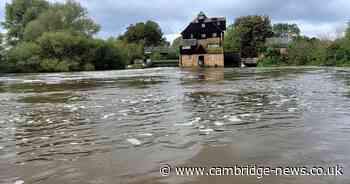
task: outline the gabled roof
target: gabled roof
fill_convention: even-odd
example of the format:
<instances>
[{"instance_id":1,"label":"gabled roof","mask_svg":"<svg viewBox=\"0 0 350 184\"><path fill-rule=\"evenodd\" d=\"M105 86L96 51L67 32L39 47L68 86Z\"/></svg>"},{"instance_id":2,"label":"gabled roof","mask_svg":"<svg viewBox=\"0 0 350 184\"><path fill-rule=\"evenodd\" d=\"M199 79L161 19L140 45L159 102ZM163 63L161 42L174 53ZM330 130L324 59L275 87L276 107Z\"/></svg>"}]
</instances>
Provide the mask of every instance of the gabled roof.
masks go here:
<instances>
[{"instance_id":1,"label":"gabled roof","mask_svg":"<svg viewBox=\"0 0 350 184\"><path fill-rule=\"evenodd\" d=\"M214 23L224 21L226 22L226 18L224 17L210 17L210 18L205 15L204 12L200 12L197 16L184 30L181 34L183 34L192 24L201 23L209 23L213 22ZM219 27L214 24L215 26L221 30Z\"/></svg>"}]
</instances>

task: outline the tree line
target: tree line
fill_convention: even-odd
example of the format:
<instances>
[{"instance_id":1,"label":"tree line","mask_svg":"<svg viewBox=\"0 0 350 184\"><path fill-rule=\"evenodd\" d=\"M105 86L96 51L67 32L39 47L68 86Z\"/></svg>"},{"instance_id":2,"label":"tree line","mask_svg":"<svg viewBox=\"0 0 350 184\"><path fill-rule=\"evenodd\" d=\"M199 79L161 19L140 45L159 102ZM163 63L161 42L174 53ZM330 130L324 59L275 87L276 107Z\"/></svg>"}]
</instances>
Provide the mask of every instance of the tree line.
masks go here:
<instances>
[{"instance_id":1,"label":"tree line","mask_svg":"<svg viewBox=\"0 0 350 184\"><path fill-rule=\"evenodd\" d=\"M123 34L105 39L95 38L101 28L94 20L89 17L87 9L83 7L77 1L68 0L63 3L53 3L46 0L13 0L5 6L5 20L1 23L7 34L0 34L0 72L58 72L103 70L124 69L136 59L144 59L144 47L170 47L177 51L173 58L178 57L182 38L176 38L172 44L167 42L159 25L153 21L140 22L129 26ZM344 36L333 40L322 40L318 38L310 38L302 35L298 25L282 23L272 24L269 16L254 15L238 17L233 24L229 25L225 34L224 46L225 52L239 52L242 57L259 57L259 66L304 65L331 66L350 66L350 27L346 31ZM154 53L153 58L161 58L160 54Z\"/></svg>"},{"instance_id":2,"label":"tree line","mask_svg":"<svg viewBox=\"0 0 350 184\"><path fill-rule=\"evenodd\" d=\"M0 34L0 71L5 72L56 72L79 71L106 70L123 69L135 59L143 57L144 47L152 46L167 45L160 27L157 23L152 21L142 22L129 26L124 34L104 40L95 38L101 27L89 17L86 8L82 7L77 1L72 0L68 0L63 3L52 3L46 0L14 0L6 4L5 11L5 21L1 23L7 34Z\"/></svg>"},{"instance_id":3,"label":"tree line","mask_svg":"<svg viewBox=\"0 0 350 184\"><path fill-rule=\"evenodd\" d=\"M270 18L267 16L256 16L246 16L237 18L234 23L228 27L225 36L224 45L225 51L232 52L240 52L242 57L259 57L259 66L297 66L302 65L325 66L350 66L350 24L345 32L344 36L334 39L321 39L313 37L312 38L302 35L297 24L279 23L272 25Z\"/></svg>"}]
</instances>

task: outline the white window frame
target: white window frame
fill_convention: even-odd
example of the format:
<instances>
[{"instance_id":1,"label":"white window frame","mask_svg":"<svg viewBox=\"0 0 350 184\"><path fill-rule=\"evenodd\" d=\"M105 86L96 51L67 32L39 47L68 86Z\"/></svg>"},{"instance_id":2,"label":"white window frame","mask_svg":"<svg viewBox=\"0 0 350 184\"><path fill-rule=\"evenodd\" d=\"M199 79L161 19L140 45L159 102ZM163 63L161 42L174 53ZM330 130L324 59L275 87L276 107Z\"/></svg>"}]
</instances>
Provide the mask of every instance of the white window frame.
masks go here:
<instances>
[{"instance_id":1,"label":"white window frame","mask_svg":"<svg viewBox=\"0 0 350 184\"><path fill-rule=\"evenodd\" d=\"M201 38L206 38L207 37L206 34L201 34Z\"/></svg>"}]
</instances>

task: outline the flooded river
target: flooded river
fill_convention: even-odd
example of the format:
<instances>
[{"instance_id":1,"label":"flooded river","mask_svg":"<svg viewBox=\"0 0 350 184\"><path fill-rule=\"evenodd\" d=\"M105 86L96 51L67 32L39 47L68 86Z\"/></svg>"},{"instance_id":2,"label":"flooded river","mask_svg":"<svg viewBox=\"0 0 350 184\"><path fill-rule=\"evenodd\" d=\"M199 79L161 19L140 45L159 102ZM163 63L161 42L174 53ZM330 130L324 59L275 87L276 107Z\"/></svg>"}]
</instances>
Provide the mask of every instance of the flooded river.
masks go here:
<instances>
[{"instance_id":1,"label":"flooded river","mask_svg":"<svg viewBox=\"0 0 350 184\"><path fill-rule=\"evenodd\" d=\"M263 68L190 70L175 68L154 68L156 69L70 73L0 75L0 183L17 184L48 183L46 184L79 183L89 184L160 183L266 183L272 184L317 183L350 183L350 69L342 68ZM176 166L227 167L237 165L254 164L273 167L314 166L328 167L340 165L344 171L344 176L269 176L259 179L253 176L201 176L183 177L172 174L168 177L162 177L159 172L159 167L165 164Z\"/></svg>"}]
</instances>

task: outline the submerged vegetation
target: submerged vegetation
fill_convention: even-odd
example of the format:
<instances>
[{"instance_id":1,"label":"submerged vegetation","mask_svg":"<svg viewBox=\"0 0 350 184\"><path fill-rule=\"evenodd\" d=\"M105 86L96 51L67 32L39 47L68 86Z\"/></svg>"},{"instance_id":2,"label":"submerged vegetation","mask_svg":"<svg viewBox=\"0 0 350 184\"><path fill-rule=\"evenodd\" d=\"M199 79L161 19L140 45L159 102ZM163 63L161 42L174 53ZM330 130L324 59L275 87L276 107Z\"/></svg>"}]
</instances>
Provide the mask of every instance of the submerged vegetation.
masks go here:
<instances>
[{"instance_id":1,"label":"submerged vegetation","mask_svg":"<svg viewBox=\"0 0 350 184\"><path fill-rule=\"evenodd\" d=\"M5 21L1 23L7 34L0 34L0 72L60 72L123 69L138 59L144 59L144 48L155 47L171 48L176 51L170 59L178 58L182 37L175 39L172 45L167 42L159 25L153 21L140 22L129 26L124 34L104 40L95 38L101 27L89 17L87 10L74 0L69 0L62 3L52 3L46 0L14 0L6 4L5 13ZM350 66L350 27L346 31L345 35L334 40L328 39L310 38L302 35L298 25L282 23L272 25L269 16L263 16L255 15L251 16L238 17L233 24L229 25L225 34L224 48L226 52L239 52L243 58L248 57L259 57L259 66L309 65L326 66ZM150 57L154 59L169 59L156 52Z\"/></svg>"}]
</instances>

